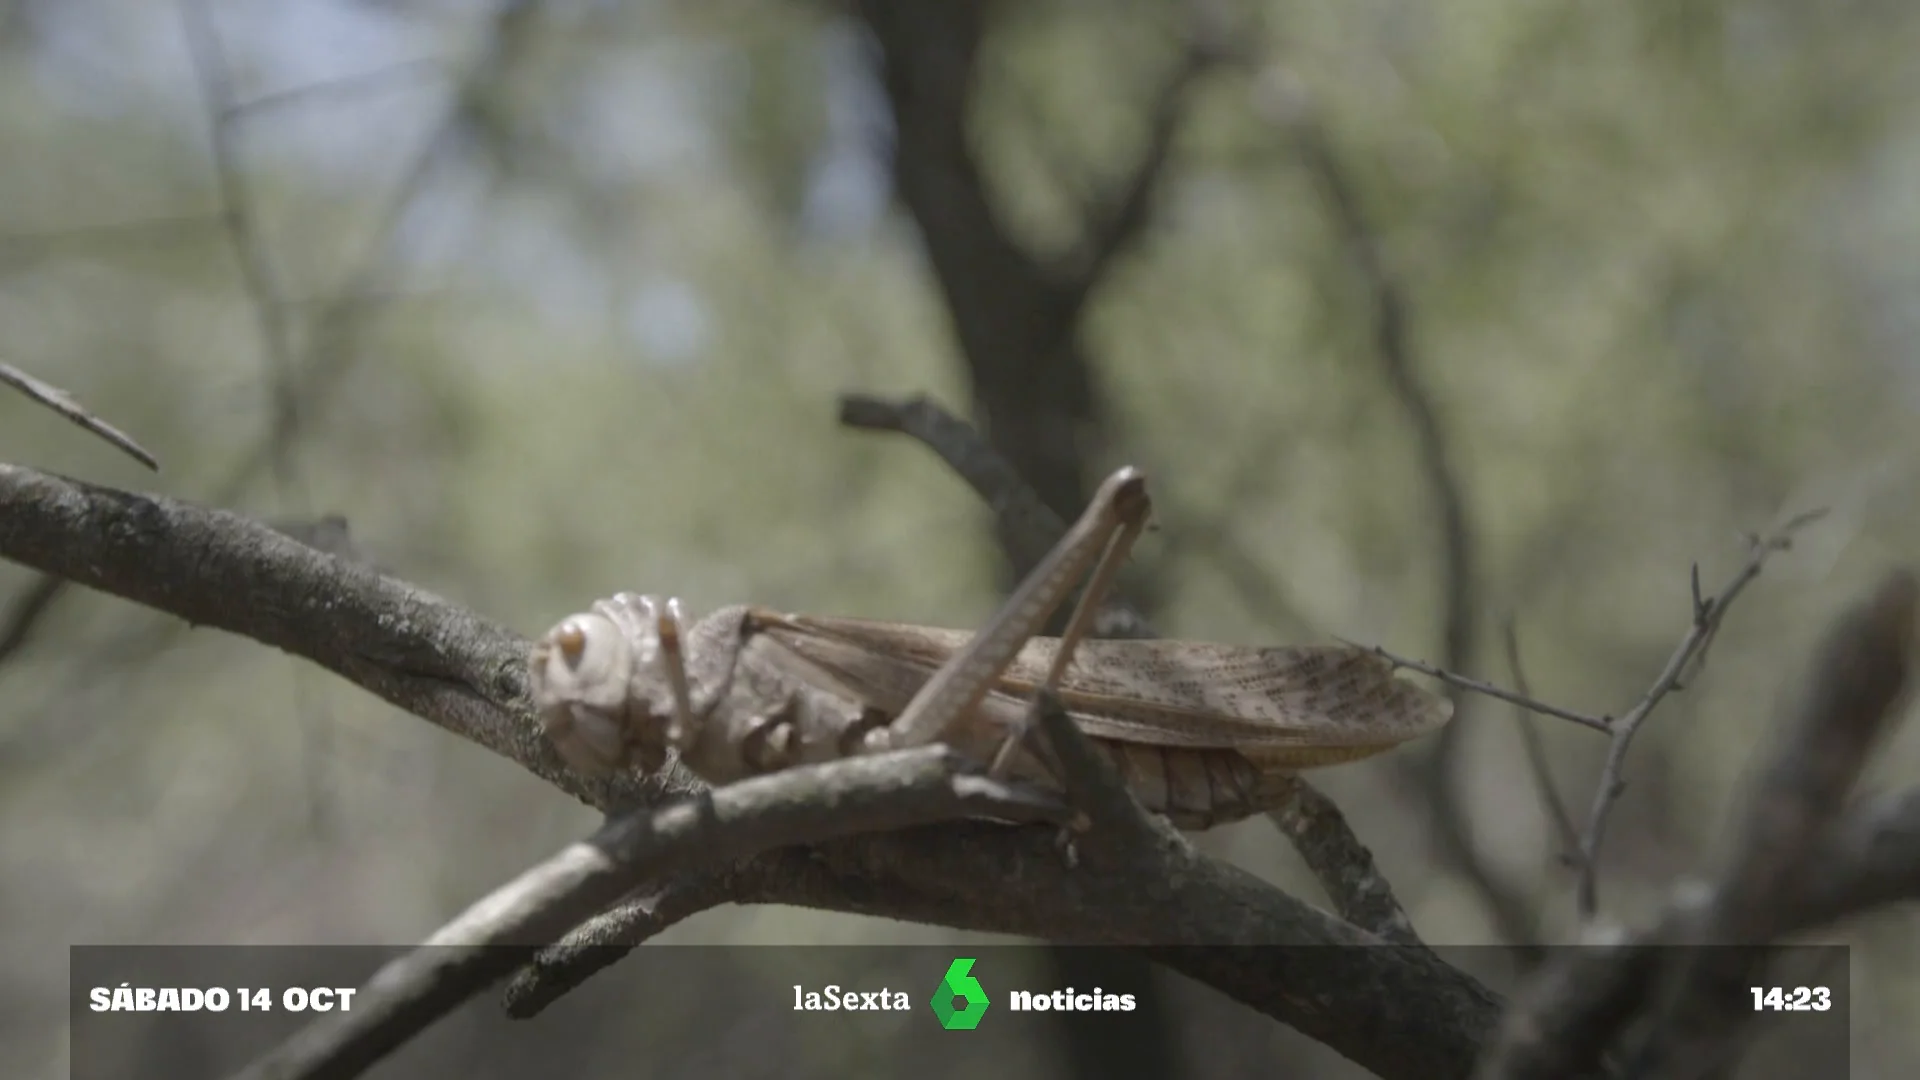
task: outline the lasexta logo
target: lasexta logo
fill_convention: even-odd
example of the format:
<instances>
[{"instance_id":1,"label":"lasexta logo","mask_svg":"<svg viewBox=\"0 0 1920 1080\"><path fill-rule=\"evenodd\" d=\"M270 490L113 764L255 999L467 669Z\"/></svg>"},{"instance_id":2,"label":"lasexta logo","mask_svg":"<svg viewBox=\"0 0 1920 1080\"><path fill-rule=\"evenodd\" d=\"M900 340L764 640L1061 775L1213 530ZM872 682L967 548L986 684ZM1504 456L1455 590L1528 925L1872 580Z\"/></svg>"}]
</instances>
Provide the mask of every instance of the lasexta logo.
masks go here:
<instances>
[{"instance_id":1,"label":"lasexta logo","mask_svg":"<svg viewBox=\"0 0 1920 1080\"><path fill-rule=\"evenodd\" d=\"M971 958L953 959L930 1004L945 1030L971 1030L977 1027L989 1005L987 995L977 980L969 974L975 960ZM965 999L966 1008L956 1008L955 999Z\"/></svg>"}]
</instances>

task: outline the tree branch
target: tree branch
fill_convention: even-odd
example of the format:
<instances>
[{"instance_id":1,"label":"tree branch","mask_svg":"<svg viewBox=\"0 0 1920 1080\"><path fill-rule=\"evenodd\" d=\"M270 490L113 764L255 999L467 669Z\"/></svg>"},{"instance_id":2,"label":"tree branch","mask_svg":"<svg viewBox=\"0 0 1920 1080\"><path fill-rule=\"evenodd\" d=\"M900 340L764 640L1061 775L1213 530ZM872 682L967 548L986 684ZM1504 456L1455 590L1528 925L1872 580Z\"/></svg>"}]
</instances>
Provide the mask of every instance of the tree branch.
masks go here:
<instances>
[{"instance_id":1,"label":"tree branch","mask_svg":"<svg viewBox=\"0 0 1920 1080\"><path fill-rule=\"evenodd\" d=\"M1556 953L1513 1002L1476 1075L1479 1080L1560 1080L1596 1065L1612 1036L1632 1020L1661 973L1662 943L1676 940L1714 901L1704 890L1683 890L1671 900L1662 918L1650 929ZM1920 901L1920 787L1873 801L1855 811L1802 865L1795 888L1780 896L1755 938L1771 940L1813 930L1892 904Z\"/></svg>"},{"instance_id":2,"label":"tree branch","mask_svg":"<svg viewBox=\"0 0 1920 1080\"><path fill-rule=\"evenodd\" d=\"M235 1075L234 1080L310 1080L357 1075L492 982L524 963L532 947L546 944L646 880L708 860L737 858L760 851L857 833L981 815L1014 820L1057 820L1066 810L1056 798L965 773L966 762L945 747L929 747L793 769L708 791L661 808L616 817L583 842L575 843L473 906L410 953L373 976L352 1011L338 1013L309 1026Z\"/></svg>"},{"instance_id":3,"label":"tree branch","mask_svg":"<svg viewBox=\"0 0 1920 1080\"><path fill-rule=\"evenodd\" d=\"M106 488L14 465L0 464L0 557L176 615L188 623L234 632L315 662L408 711L520 764L589 804L639 793L598 791L566 769L525 707L527 639L412 585L328 555L240 514Z\"/></svg>"},{"instance_id":4,"label":"tree branch","mask_svg":"<svg viewBox=\"0 0 1920 1080\"><path fill-rule=\"evenodd\" d=\"M1041 560L1067 530L1067 522L1046 504L1003 455L996 451L973 426L923 395L893 401L864 394L844 394L839 403L839 424L853 429L904 434L927 447L975 491L996 519L1002 544L1015 573L1024 574ZM1144 624L1144 617L1128 608L1132 619ZM1116 597L1109 600L1109 607L1125 603ZM1129 634L1103 633L1114 638Z\"/></svg>"},{"instance_id":5,"label":"tree branch","mask_svg":"<svg viewBox=\"0 0 1920 1080\"><path fill-rule=\"evenodd\" d=\"M1771 554L1789 549L1795 532L1826 515L1823 509L1796 515L1765 537L1751 537L1748 560L1724 589L1709 598L1701 595L1698 566L1692 570L1692 620L1687 631L1652 684L1626 713L1617 718L1579 712L1539 701L1524 691L1517 692L1372 647L1374 652L1396 666L1423 673L1456 688L1497 698L1538 714L1569 720L1610 735L1609 747L1586 826L1571 856L1578 872L1578 908L1584 920L1593 918L1597 909L1597 858L1610 811L1624 789L1622 775L1625 757L1635 735L1660 701L1681 687L1683 677L1690 671L1697 673L1729 607L1751 581L1757 578Z\"/></svg>"},{"instance_id":6,"label":"tree branch","mask_svg":"<svg viewBox=\"0 0 1920 1080\"><path fill-rule=\"evenodd\" d=\"M533 1018L554 1002L653 937L690 916L731 901L741 892L735 878L736 865L706 866L672 876L639 896L624 900L573 928L556 944L540 951L504 988L503 1001L508 1016L518 1019Z\"/></svg>"},{"instance_id":7,"label":"tree branch","mask_svg":"<svg viewBox=\"0 0 1920 1080\"><path fill-rule=\"evenodd\" d=\"M1553 777L1545 746L1536 725L1530 721L1525 707L1516 707L1514 718L1543 807L1559 841L1561 858L1569 865L1575 865L1580 845L1580 837L1570 812ZM1510 614L1502 623L1503 645L1510 673L1519 695L1531 697L1531 689L1522 664L1516 620Z\"/></svg>"},{"instance_id":8,"label":"tree branch","mask_svg":"<svg viewBox=\"0 0 1920 1080\"><path fill-rule=\"evenodd\" d=\"M252 194L244 181L234 123L232 77L225 51L204 0L177 0L178 15L208 122L215 193L230 246L237 261L242 289L251 301L266 360L266 382L269 388L267 431L278 432L298 429L300 400L291 329L277 276L261 237ZM296 480L289 451L291 439L270 438L269 466L284 499Z\"/></svg>"},{"instance_id":9,"label":"tree branch","mask_svg":"<svg viewBox=\"0 0 1920 1080\"><path fill-rule=\"evenodd\" d=\"M911 215L966 366L976 412L992 444L1056 513L1077 513L1093 492L1086 465L1106 437L1107 413L1098 372L1079 337L1083 303L1071 278L1061 279L1053 258L1031 251L1008 228L976 154L970 124L981 51L1003 6L976 0L863 0L851 6L879 47L879 75L894 122L892 173L896 195Z\"/></svg>"},{"instance_id":10,"label":"tree branch","mask_svg":"<svg viewBox=\"0 0 1920 1080\"><path fill-rule=\"evenodd\" d=\"M757 855L741 865L736 902L787 904L1061 941L1135 947L1209 947L1153 954L1167 964L1303 1032L1386 1078L1464 1077L1497 1018L1498 1000L1475 980L1420 950L1326 947L1378 945L1380 940L1239 870L1203 856L1175 835L1148 861L1128 866L1065 866L1050 829L960 823L857 836ZM572 795L600 808L654 806L686 788L682 778L626 778L602 786L569 772L541 734L526 697L527 639L416 587L315 550L238 514L91 485L15 465L0 465L0 556L307 658L397 705L522 765ZM1230 945L1299 947L1230 950Z\"/></svg>"}]
</instances>

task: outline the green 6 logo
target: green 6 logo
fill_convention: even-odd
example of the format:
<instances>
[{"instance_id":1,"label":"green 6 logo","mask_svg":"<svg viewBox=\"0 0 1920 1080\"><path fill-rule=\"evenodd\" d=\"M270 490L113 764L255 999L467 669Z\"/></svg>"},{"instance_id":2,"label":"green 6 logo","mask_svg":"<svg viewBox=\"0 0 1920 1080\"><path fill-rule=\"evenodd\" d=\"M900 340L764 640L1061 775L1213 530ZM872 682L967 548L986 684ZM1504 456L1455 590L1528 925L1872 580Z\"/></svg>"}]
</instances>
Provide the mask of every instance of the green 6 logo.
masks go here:
<instances>
[{"instance_id":1,"label":"green 6 logo","mask_svg":"<svg viewBox=\"0 0 1920 1080\"><path fill-rule=\"evenodd\" d=\"M971 958L953 959L930 1004L945 1030L974 1030L989 1006L988 997L978 981L969 974L975 960ZM964 998L967 1004L965 1009L956 1009L954 1003L956 998Z\"/></svg>"}]
</instances>

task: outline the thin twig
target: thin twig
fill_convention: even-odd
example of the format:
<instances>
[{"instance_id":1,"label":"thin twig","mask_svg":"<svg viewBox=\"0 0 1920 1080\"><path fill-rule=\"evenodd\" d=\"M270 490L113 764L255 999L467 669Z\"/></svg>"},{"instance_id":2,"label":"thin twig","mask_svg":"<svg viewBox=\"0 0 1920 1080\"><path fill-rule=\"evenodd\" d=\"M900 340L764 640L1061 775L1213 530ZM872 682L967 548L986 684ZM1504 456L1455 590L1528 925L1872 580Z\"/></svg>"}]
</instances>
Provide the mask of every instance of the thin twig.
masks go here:
<instances>
[{"instance_id":1,"label":"thin twig","mask_svg":"<svg viewBox=\"0 0 1920 1080\"><path fill-rule=\"evenodd\" d=\"M1759 574L1772 554L1789 549L1794 533L1827 514L1824 508L1796 515L1769 534L1752 540L1747 560L1725 587L1712 597L1701 597L1697 566L1692 572L1692 624L1654 682L1636 704L1611 725L1611 739L1581 841L1577 906L1581 919L1590 920L1597 911L1597 863L1610 812L1624 788L1622 773L1625 757L1638 730L1662 699L1679 687L1689 665L1701 662L1730 605Z\"/></svg>"},{"instance_id":2,"label":"thin twig","mask_svg":"<svg viewBox=\"0 0 1920 1080\"><path fill-rule=\"evenodd\" d=\"M1577 865L1580 848L1580 838L1569 810L1553 779L1543 740L1537 727L1528 721L1525 709L1516 706L1514 717L1540 797L1560 841L1562 858L1570 865ZM1503 621L1502 630L1504 649L1512 678L1520 695L1531 698L1531 691L1522 665L1517 630L1517 620L1510 615Z\"/></svg>"},{"instance_id":3,"label":"thin twig","mask_svg":"<svg viewBox=\"0 0 1920 1080\"><path fill-rule=\"evenodd\" d=\"M263 244L250 190L245 182L230 111L235 98L227 56L203 0L177 0L179 19L208 120L215 193L232 250L238 262L242 286L253 306L266 360L271 422L268 430L297 429L299 401L291 332L277 276ZM281 498L286 498L299 482L285 444L276 442L270 465ZM306 512L303 499L295 512Z\"/></svg>"},{"instance_id":4,"label":"thin twig","mask_svg":"<svg viewBox=\"0 0 1920 1080\"><path fill-rule=\"evenodd\" d=\"M1567 720L1604 733L1612 731L1612 723L1607 717L1584 713L1543 702L1524 693L1508 690L1491 683L1458 674L1424 662L1403 657L1376 646L1367 646L1338 637L1347 644L1367 649L1395 666L1427 675L1451 686L1501 700L1538 714Z\"/></svg>"},{"instance_id":5,"label":"thin twig","mask_svg":"<svg viewBox=\"0 0 1920 1080\"><path fill-rule=\"evenodd\" d=\"M262 113L304 103L323 97L336 101L347 100L354 96L379 94L389 91L397 84L411 84L433 76L445 77L451 64L444 57L424 57L397 62L374 70L314 82L245 99L229 98L219 114L223 120L238 121L254 118Z\"/></svg>"},{"instance_id":6,"label":"thin twig","mask_svg":"<svg viewBox=\"0 0 1920 1080\"><path fill-rule=\"evenodd\" d=\"M303 428L302 376L283 288L264 238L254 193L246 181L241 156L232 67L205 0L177 0L178 17L207 118L215 194L245 294L249 297L261 339L269 432L296 432ZM321 776L334 726L323 699L314 693L310 675L296 663L292 676L293 712L307 748L301 756L308 786L310 812L319 815L330 801ZM289 437L269 439L267 457L279 511L309 514L312 500Z\"/></svg>"},{"instance_id":7,"label":"thin twig","mask_svg":"<svg viewBox=\"0 0 1920 1080\"><path fill-rule=\"evenodd\" d=\"M73 423L97 435L152 470L160 471L156 458L129 435L89 411L64 390L28 374L9 364L0 363L0 382L12 386L33 400L52 409Z\"/></svg>"},{"instance_id":8,"label":"thin twig","mask_svg":"<svg viewBox=\"0 0 1920 1080\"><path fill-rule=\"evenodd\" d=\"M104 249L136 244L151 248L158 243L202 238L210 229L221 225L221 218L208 214L182 214L133 219L118 222L60 227L37 231L0 234L0 261L9 262L41 258L56 252L69 253L77 250L95 255L104 254Z\"/></svg>"},{"instance_id":9,"label":"thin twig","mask_svg":"<svg viewBox=\"0 0 1920 1080\"><path fill-rule=\"evenodd\" d=\"M4 663L30 641L34 630L65 589L65 579L42 575L23 591L12 598L0 620L0 665Z\"/></svg>"}]
</instances>

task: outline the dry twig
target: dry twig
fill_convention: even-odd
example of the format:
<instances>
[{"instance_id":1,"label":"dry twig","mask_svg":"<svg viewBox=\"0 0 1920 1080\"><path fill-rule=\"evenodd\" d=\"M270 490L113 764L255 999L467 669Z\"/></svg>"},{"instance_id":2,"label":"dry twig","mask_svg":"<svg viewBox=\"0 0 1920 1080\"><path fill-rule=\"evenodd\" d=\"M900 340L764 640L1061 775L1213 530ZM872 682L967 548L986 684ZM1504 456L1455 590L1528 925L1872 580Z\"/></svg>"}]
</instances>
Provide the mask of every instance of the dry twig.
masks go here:
<instances>
[{"instance_id":1,"label":"dry twig","mask_svg":"<svg viewBox=\"0 0 1920 1080\"><path fill-rule=\"evenodd\" d=\"M1789 549L1795 533L1826 515L1823 509L1798 514L1765 536L1749 537L1749 555L1740 569L1722 590L1713 596L1702 595L1697 564L1691 572L1692 622L1654 681L1629 710L1617 718L1580 712L1546 703L1523 691L1512 691L1374 647L1374 652L1398 667L1416 671L1456 687L1499 699L1538 714L1568 720L1609 735L1610 741L1602 772L1573 860L1578 872L1577 907L1583 919L1593 919L1597 909L1597 877L1596 862L1611 809L1624 789L1622 773L1625 756L1641 726L1663 699L1683 686L1683 677L1697 672L1733 601L1759 574L1772 554Z\"/></svg>"},{"instance_id":2,"label":"dry twig","mask_svg":"<svg viewBox=\"0 0 1920 1080\"><path fill-rule=\"evenodd\" d=\"M155 457L129 435L89 411L61 388L36 378L9 364L0 363L0 382L12 386L31 399L52 409L73 423L95 434L154 471L160 470Z\"/></svg>"},{"instance_id":3,"label":"dry twig","mask_svg":"<svg viewBox=\"0 0 1920 1080\"><path fill-rule=\"evenodd\" d=\"M1651 686L1628 711L1610 724L1611 739L1581 840L1576 906L1583 919L1591 919L1597 911L1597 862L1610 811L1624 789L1622 774L1625 757L1636 733L1661 700L1678 688L1690 665L1697 669L1733 601L1759 575L1771 554L1789 549L1794 533L1824 516L1826 510L1816 510L1794 516L1765 537L1751 538L1748 558L1728 584L1712 597L1702 597L1697 566L1692 571L1692 624Z\"/></svg>"},{"instance_id":4,"label":"dry twig","mask_svg":"<svg viewBox=\"0 0 1920 1080\"><path fill-rule=\"evenodd\" d=\"M1379 646L1364 646L1354 642L1346 643L1367 648L1396 667L1426 675L1450 686L1500 700L1537 714L1567 720L1596 731L1606 733L1612 731L1612 722L1606 717L1572 710L1536 699L1523 692L1505 689L1495 684L1461 675L1440 667L1392 653Z\"/></svg>"},{"instance_id":5,"label":"dry twig","mask_svg":"<svg viewBox=\"0 0 1920 1080\"><path fill-rule=\"evenodd\" d=\"M1572 820L1572 816L1553 779L1545 748L1538 728L1529 721L1525 707L1516 707L1514 717L1541 800L1562 847L1562 858L1572 865L1579 851L1579 834ZM1521 659L1516 620L1509 616L1502 625L1503 646L1515 687L1521 696L1532 697Z\"/></svg>"}]
</instances>

